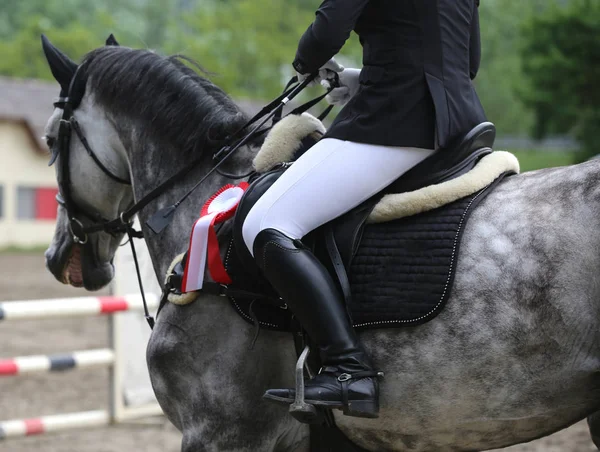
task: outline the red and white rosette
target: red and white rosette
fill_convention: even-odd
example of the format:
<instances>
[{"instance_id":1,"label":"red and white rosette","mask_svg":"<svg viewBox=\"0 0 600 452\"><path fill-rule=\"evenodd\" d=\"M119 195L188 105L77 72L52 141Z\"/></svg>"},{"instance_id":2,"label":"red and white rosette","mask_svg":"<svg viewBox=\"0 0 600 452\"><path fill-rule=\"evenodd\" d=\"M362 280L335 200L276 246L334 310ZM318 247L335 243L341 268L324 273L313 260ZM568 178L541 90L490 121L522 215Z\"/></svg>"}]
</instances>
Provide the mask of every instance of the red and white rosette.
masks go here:
<instances>
[{"instance_id":1,"label":"red and white rosette","mask_svg":"<svg viewBox=\"0 0 600 452\"><path fill-rule=\"evenodd\" d=\"M249 185L245 181L236 186L230 184L223 187L206 202L200 213L200 217L195 223L192 229L181 291L184 293L199 290L203 287L205 269L208 261L208 268L211 278L216 282L224 284L230 284L231 280L225 269L221 259L217 237L214 226L232 218L245 191Z\"/></svg>"}]
</instances>

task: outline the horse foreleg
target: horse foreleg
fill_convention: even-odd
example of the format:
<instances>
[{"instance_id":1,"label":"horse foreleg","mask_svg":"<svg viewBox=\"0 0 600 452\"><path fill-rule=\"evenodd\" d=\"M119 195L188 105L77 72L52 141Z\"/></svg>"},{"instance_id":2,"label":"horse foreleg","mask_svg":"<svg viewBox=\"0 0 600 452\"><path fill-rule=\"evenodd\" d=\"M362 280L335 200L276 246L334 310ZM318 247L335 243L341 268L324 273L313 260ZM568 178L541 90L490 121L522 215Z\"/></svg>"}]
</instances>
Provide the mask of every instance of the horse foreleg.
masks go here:
<instances>
[{"instance_id":1,"label":"horse foreleg","mask_svg":"<svg viewBox=\"0 0 600 452\"><path fill-rule=\"evenodd\" d=\"M594 443L598 450L600 450L600 411L595 413L594 413L587 418L587 421L591 436Z\"/></svg>"},{"instance_id":2,"label":"horse foreleg","mask_svg":"<svg viewBox=\"0 0 600 452\"><path fill-rule=\"evenodd\" d=\"M155 393L168 418L183 433L182 452L256 452L306 452L308 448L300 446L308 439L308 428L288 416L288 407L265 402L261 397L266 388L275 387L281 382L292 385L293 373L285 369L293 369L295 358L292 341L288 334L263 331L250 351L254 333L252 327L233 314L231 308L220 299L207 298L187 306L166 305L153 331L147 350L147 360Z\"/></svg>"}]
</instances>

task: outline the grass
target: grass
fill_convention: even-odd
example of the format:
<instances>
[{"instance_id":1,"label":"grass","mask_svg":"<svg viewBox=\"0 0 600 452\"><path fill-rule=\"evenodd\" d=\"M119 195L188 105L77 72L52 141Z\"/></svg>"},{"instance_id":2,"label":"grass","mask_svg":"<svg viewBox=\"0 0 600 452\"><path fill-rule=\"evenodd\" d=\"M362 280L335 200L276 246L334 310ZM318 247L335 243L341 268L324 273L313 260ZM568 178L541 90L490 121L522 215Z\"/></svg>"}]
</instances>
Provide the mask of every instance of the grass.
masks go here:
<instances>
[{"instance_id":1,"label":"grass","mask_svg":"<svg viewBox=\"0 0 600 452\"><path fill-rule=\"evenodd\" d=\"M48 244L43 246L36 246L28 247L14 246L0 247L0 254L38 254L43 254L48 247Z\"/></svg>"},{"instance_id":2,"label":"grass","mask_svg":"<svg viewBox=\"0 0 600 452\"><path fill-rule=\"evenodd\" d=\"M519 160L522 172L545 168L570 165L574 164L575 154L571 152L550 151L532 150L507 150L514 154Z\"/></svg>"}]
</instances>

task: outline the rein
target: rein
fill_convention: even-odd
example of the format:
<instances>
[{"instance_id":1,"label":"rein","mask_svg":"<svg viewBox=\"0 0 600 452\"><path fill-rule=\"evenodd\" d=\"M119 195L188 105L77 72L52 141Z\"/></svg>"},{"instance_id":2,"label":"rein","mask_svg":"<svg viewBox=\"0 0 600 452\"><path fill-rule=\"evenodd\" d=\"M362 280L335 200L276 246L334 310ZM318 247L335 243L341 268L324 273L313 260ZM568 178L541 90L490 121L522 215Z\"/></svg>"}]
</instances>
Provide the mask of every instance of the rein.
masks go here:
<instances>
[{"instance_id":1,"label":"rein","mask_svg":"<svg viewBox=\"0 0 600 452\"><path fill-rule=\"evenodd\" d=\"M72 197L69 164L70 145L73 133L78 137L88 154L103 173L118 183L131 186L131 182L112 173L100 160L91 147L73 113L80 104L84 94L87 80L86 63L78 67L70 84L67 97L61 97L54 103L55 107L64 109L60 122L57 140L58 151L54 152L48 165L52 165L60 155L60 167L58 173L59 192L56 197L57 202L66 209L70 233L75 244L83 245L87 243L89 233L105 232L114 235L124 232L128 235L144 306L145 318L152 329L154 325L154 318L149 314L133 238L143 238L143 232L133 229L133 217L154 200L200 164L205 158L198 158L181 170L167 179L114 219L108 220L97 213L92 213L78 205ZM170 223L178 207L211 175L240 148L255 138L267 133L272 127L260 129L272 118L274 123L281 119L283 107L303 91L316 76L316 74L299 83L297 77L292 78L286 87L283 94L268 104L230 137L225 141L231 141L214 154L213 158L216 162L212 169L181 198L174 204L158 211L145 223L156 234L161 233ZM332 86L326 93L293 110L290 114L301 114L320 102L334 87ZM259 123L235 142L235 138L255 123ZM93 223L88 226L84 226L79 217L83 216ZM332 110L331 105L318 118L323 119ZM250 174L231 177L242 178Z\"/></svg>"}]
</instances>

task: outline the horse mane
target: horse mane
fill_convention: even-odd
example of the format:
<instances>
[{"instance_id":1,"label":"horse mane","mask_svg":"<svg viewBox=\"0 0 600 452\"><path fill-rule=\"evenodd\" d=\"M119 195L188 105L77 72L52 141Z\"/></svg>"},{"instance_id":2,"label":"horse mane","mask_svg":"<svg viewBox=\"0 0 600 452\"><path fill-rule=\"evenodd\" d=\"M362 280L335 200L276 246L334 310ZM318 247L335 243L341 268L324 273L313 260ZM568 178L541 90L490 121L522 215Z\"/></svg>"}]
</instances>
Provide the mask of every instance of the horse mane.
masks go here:
<instances>
[{"instance_id":1,"label":"horse mane","mask_svg":"<svg viewBox=\"0 0 600 452\"><path fill-rule=\"evenodd\" d=\"M201 70L200 66L188 58L177 55L168 57L160 55L149 50L109 46L94 50L86 55L84 61L90 89L94 94L95 101L103 107L117 114L142 121L146 126L143 132L165 146L174 146L183 151L194 151L217 147L229 135L237 132L246 121L246 116L233 101L218 87L182 62L182 59L191 63Z\"/></svg>"}]
</instances>

